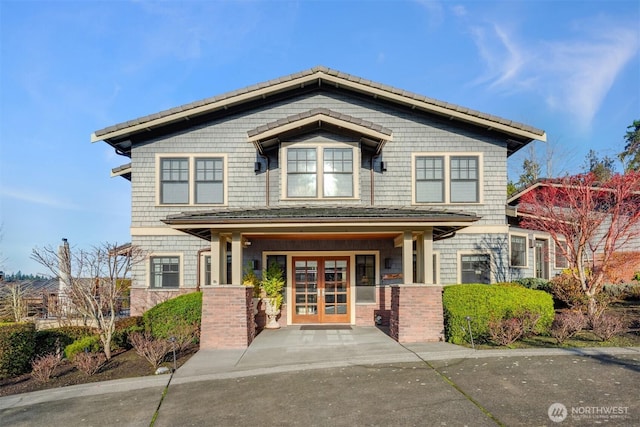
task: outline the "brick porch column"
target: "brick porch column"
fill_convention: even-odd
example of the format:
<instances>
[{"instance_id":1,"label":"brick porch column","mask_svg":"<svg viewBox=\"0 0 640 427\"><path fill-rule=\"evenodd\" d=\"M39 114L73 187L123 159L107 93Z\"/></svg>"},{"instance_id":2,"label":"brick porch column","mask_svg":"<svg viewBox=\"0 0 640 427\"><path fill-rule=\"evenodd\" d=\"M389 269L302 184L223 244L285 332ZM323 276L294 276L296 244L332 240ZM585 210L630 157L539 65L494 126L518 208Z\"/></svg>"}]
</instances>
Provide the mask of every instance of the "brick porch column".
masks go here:
<instances>
[{"instance_id":1,"label":"brick porch column","mask_svg":"<svg viewBox=\"0 0 640 427\"><path fill-rule=\"evenodd\" d=\"M202 317L200 345L201 349L236 349L247 348L255 336L255 324L252 305L252 288L243 286L225 285L203 287Z\"/></svg>"},{"instance_id":2,"label":"brick porch column","mask_svg":"<svg viewBox=\"0 0 640 427\"><path fill-rule=\"evenodd\" d=\"M444 339L444 324L442 298L442 286L436 285L409 284L393 285L391 289L391 305L390 336L401 343L411 343L440 341Z\"/></svg>"}]
</instances>

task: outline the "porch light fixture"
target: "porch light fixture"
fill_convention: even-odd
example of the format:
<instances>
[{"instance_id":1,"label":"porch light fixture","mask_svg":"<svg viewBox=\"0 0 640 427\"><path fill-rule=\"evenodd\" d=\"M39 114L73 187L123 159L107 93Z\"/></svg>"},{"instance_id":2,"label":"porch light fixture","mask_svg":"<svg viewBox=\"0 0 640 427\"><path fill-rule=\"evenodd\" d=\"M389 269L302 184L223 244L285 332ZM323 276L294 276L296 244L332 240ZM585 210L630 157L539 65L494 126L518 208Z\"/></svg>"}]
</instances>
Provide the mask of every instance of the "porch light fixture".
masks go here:
<instances>
[{"instance_id":1,"label":"porch light fixture","mask_svg":"<svg viewBox=\"0 0 640 427\"><path fill-rule=\"evenodd\" d=\"M381 172L386 172L387 170L387 163L383 161L380 164Z\"/></svg>"},{"instance_id":2,"label":"porch light fixture","mask_svg":"<svg viewBox=\"0 0 640 427\"><path fill-rule=\"evenodd\" d=\"M254 165L254 172L258 172L261 171L261 163L259 162L255 162Z\"/></svg>"},{"instance_id":3,"label":"porch light fixture","mask_svg":"<svg viewBox=\"0 0 640 427\"><path fill-rule=\"evenodd\" d=\"M385 257L384 262L385 269L390 269L392 266L392 259L390 258L386 258Z\"/></svg>"},{"instance_id":4,"label":"porch light fixture","mask_svg":"<svg viewBox=\"0 0 640 427\"><path fill-rule=\"evenodd\" d=\"M260 261L256 259L252 261L252 264L253 270L259 270L260 268Z\"/></svg>"}]
</instances>

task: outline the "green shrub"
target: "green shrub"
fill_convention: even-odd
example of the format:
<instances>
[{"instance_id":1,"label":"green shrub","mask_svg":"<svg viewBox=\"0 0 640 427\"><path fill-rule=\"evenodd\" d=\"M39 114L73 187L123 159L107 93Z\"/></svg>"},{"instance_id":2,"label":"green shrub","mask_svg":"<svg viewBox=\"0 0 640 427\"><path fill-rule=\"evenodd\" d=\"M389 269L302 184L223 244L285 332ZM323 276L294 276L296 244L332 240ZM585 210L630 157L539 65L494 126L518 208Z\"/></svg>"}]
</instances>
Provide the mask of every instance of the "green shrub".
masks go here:
<instances>
[{"instance_id":1,"label":"green shrub","mask_svg":"<svg viewBox=\"0 0 640 427\"><path fill-rule=\"evenodd\" d=\"M188 294L182 295L159 304L147 311L143 315L145 331L152 334L155 339L165 339L170 338L175 330L185 324L196 325L199 329L201 324L202 292L193 292Z\"/></svg>"},{"instance_id":2,"label":"green shrub","mask_svg":"<svg viewBox=\"0 0 640 427\"><path fill-rule=\"evenodd\" d=\"M35 347L36 356L43 356L49 354L55 353L58 345L62 351L68 345L81 338L95 334L95 329L90 327L80 326L67 326L57 328L42 330L36 332Z\"/></svg>"},{"instance_id":3,"label":"green shrub","mask_svg":"<svg viewBox=\"0 0 640 427\"><path fill-rule=\"evenodd\" d=\"M469 316L474 339L479 341L487 340L489 332L489 323L515 317L540 316L532 331L536 334L543 334L548 332L554 318L554 309L552 296L542 291L532 290L517 286L499 286L479 284L445 286L443 297L446 336L448 341L457 344L470 341L466 316Z\"/></svg>"},{"instance_id":4,"label":"green shrub","mask_svg":"<svg viewBox=\"0 0 640 427\"><path fill-rule=\"evenodd\" d=\"M144 324L142 316L135 316L118 319L116 322L114 332L112 338L112 347L117 348L130 349L131 345L129 341L129 337L132 333L144 331Z\"/></svg>"},{"instance_id":5,"label":"green shrub","mask_svg":"<svg viewBox=\"0 0 640 427\"><path fill-rule=\"evenodd\" d=\"M96 353L100 351L101 344L100 339L98 335L93 335L81 338L75 341L71 344L65 347L64 352L66 358L72 361L77 353L88 351L92 353Z\"/></svg>"},{"instance_id":6,"label":"green shrub","mask_svg":"<svg viewBox=\"0 0 640 427\"><path fill-rule=\"evenodd\" d=\"M35 355L35 338L36 332L34 323L5 323L0 325L0 378L7 378L25 373L31 371L31 362Z\"/></svg>"},{"instance_id":7,"label":"green shrub","mask_svg":"<svg viewBox=\"0 0 640 427\"><path fill-rule=\"evenodd\" d=\"M552 288L551 284L548 280L540 278L531 277L527 278L522 278L514 280L514 282L519 284L526 288L536 290L542 290L549 293L552 293Z\"/></svg>"}]
</instances>

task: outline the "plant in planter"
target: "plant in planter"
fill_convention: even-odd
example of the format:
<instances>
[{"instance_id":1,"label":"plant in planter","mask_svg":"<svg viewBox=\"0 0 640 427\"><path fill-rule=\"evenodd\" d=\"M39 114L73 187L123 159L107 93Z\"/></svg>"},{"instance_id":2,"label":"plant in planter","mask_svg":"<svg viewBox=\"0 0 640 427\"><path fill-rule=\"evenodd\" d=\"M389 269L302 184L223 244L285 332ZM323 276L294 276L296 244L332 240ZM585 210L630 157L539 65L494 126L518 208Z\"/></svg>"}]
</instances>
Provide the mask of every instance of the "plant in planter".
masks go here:
<instances>
[{"instance_id":1,"label":"plant in planter","mask_svg":"<svg viewBox=\"0 0 640 427\"><path fill-rule=\"evenodd\" d=\"M260 286L260 281L258 277L255 273L252 266L252 262L247 262L244 268L243 272L242 285L253 288L253 298L260 298L261 289Z\"/></svg>"},{"instance_id":2,"label":"plant in planter","mask_svg":"<svg viewBox=\"0 0 640 427\"><path fill-rule=\"evenodd\" d=\"M265 304L265 312L267 316L267 323L264 328L271 329L276 329L280 327L276 319L277 315L279 314L283 299L283 295L282 293L285 283L282 270L278 264L273 261L263 273L262 279L260 282L260 288L262 292L263 303Z\"/></svg>"}]
</instances>

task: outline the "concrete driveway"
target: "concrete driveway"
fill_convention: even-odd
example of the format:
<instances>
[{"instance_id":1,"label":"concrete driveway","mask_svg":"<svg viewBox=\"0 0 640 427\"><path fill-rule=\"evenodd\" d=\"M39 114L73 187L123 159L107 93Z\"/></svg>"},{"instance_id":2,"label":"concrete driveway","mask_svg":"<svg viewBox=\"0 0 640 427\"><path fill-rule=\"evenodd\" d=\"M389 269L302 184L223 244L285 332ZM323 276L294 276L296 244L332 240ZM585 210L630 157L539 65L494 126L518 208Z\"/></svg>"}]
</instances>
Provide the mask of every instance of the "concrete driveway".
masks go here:
<instances>
[{"instance_id":1,"label":"concrete driveway","mask_svg":"<svg viewBox=\"0 0 640 427\"><path fill-rule=\"evenodd\" d=\"M246 425L343 426L523 425L640 425L638 398L640 374L640 349L526 350L475 351L444 343L400 345L375 328L356 328L349 330L304 330L290 326L277 331L264 331L246 351L201 351L172 376L124 380L0 398L0 425L31 426L39 425L58 426L82 425L91 426L174 426L181 425L242 426Z\"/></svg>"}]
</instances>

